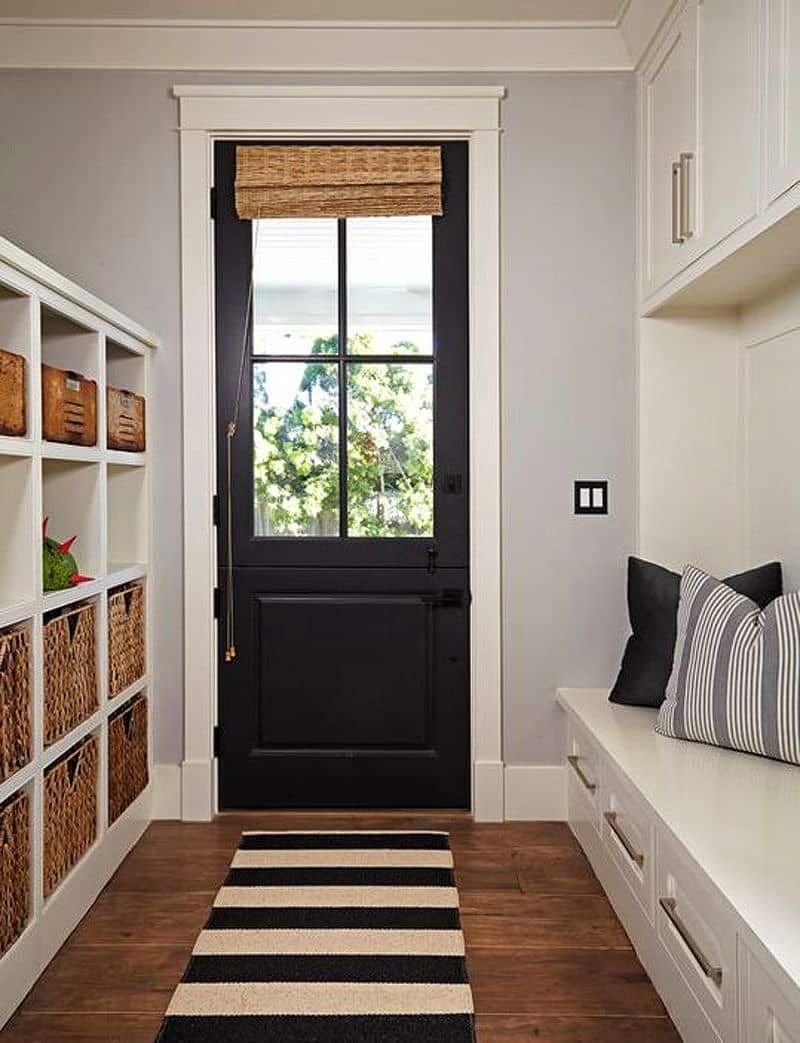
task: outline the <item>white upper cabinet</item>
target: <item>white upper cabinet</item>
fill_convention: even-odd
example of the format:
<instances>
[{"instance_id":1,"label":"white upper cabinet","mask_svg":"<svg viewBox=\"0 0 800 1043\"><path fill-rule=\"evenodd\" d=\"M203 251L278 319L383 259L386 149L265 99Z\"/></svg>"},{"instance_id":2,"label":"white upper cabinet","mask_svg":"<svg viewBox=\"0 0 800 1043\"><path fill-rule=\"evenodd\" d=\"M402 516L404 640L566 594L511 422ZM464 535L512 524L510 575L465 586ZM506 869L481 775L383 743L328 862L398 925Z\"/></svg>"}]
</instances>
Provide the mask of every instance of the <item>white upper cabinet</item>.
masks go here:
<instances>
[{"instance_id":1,"label":"white upper cabinet","mask_svg":"<svg viewBox=\"0 0 800 1043\"><path fill-rule=\"evenodd\" d=\"M693 185L689 183L696 177L696 166L691 163L697 149L697 78L696 11L693 3L688 3L660 47L653 62L644 75L642 89L644 149L644 215L645 219L643 253L645 260L644 281L647 289L656 289L683 268L689 261L687 245L691 233Z\"/></svg>"},{"instance_id":2,"label":"white upper cabinet","mask_svg":"<svg viewBox=\"0 0 800 1043\"><path fill-rule=\"evenodd\" d=\"M760 0L683 0L641 78L642 128L642 292L647 297L754 216L758 209L760 160L759 21ZM800 0L784 0L798 7Z\"/></svg>"},{"instance_id":3,"label":"white upper cabinet","mask_svg":"<svg viewBox=\"0 0 800 1043\"><path fill-rule=\"evenodd\" d=\"M766 64L767 158L766 169L768 202L773 201L800 181L800 0L766 0Z\"/></svg>"},{"instance_id":4,"label":"white upper cabinet","mask_svg":"<svg viewBox=\"0 0 800 1043\"><path fill-rule=\"evenodd\" d=\"M698 89L700 120L700 148L698 158L698 177L701 187L696 217L694 255L709 249L756 215L758 208L760 133L758 76L759 0L700 0L697 4L697 26L699 61Z\"/></svg>"}]
</instances>

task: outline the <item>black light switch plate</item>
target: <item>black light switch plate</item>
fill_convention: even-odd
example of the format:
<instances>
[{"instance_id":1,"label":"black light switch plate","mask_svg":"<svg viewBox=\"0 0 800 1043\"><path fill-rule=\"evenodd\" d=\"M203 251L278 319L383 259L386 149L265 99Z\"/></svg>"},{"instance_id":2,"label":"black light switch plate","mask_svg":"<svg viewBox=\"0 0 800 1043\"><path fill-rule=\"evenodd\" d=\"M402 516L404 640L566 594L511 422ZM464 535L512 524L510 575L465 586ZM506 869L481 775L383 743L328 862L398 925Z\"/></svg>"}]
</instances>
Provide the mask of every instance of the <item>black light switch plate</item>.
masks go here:
<instances>
[{"instance_id":1,"label":"black light switch plate","mask_svg":"<svg viewBox=\"0 0 800 1043\"><path fill-rule=\"evenodd\" d=\"M574 484L574 511L576 515L608 515L608 481L584 480L577 480Z\"/></svg>"}]
</instances>

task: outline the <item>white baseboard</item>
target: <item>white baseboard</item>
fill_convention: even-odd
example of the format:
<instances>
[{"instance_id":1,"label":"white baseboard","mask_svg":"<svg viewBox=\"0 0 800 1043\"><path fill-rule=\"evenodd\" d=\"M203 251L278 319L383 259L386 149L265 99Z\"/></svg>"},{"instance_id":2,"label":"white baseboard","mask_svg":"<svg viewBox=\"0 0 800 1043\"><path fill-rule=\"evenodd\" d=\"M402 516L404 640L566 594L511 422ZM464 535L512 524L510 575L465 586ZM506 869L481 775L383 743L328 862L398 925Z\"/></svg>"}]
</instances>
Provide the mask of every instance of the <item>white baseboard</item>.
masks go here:
<instances>
[{"instance_id":1,"label":"white baseboard","mask_svg":"<svg viewBox=\"0 0 800 1043\"><path fill-rule=\"evenodd\" d=\"M475 761L474 766L473 782L474 786L473 805L473 817L476 822L502 822L504 817L503 763L499 761Z\"/></svg>"},{"instance_id":2,"label":"white baseboard","mask_svg":"<svg viewBox=\"0 0 800 1043\"><path fill-rule=\"evenodd\" d=\"M180 820L182 815L182 791L181 766L177 764L155 764L153 770L154 794L153 798L152 817L159 820Z\"/></svg>"},{"instance_id":3,"label":"white baseboard","mask_svg":"<svg viewBox=\"0 0 800 1043\"><path fill-rule=\"evenodd\" d=\"M563 765L505 765L505 820L510 821L565 821L567 817L566 782L566 771Z\"/></svg>"}]
</instances>

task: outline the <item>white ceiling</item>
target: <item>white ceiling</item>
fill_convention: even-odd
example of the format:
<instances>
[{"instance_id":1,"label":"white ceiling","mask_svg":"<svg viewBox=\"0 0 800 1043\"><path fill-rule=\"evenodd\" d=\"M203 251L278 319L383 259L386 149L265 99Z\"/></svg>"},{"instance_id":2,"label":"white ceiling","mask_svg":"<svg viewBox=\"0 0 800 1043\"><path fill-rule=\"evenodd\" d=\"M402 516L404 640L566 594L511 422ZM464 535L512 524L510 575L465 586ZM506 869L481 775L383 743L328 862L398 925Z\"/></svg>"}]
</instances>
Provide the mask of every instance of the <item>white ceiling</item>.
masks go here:
<instances>
[{"instance_id":1,"label":"white ceiling","mask_svg":"<svg viewBox=\"0 0 800 1043\"><path fill-rule=\"evenodd\" d=\"M592 22L616 23L627 4L626 0L0 0L0 17L28 19L164 19L239 20L317 20L321 21L352 20L378 21L529 22L581 23Z\"/></svg>"}]
</instances>

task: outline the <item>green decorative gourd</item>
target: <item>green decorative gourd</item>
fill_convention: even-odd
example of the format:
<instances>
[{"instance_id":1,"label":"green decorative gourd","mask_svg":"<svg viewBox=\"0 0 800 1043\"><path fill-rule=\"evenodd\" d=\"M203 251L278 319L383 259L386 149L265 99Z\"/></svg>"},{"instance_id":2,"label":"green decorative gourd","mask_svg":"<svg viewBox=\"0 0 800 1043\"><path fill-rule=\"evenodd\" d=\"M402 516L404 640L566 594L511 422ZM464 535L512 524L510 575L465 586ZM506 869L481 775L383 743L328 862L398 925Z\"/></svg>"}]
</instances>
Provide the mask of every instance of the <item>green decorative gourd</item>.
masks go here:
<instances>
[{"instance_id":1,"label":"green decorative gourd","mask_svg":"<svg viewBox=\"0 0 800 1043\"><path fill-rule=\"evenodd\" d=\"M89 581L91 577L84 576L79 573L77 563L70 551L78 537L76 535L61 543L46 535L48 519L45 517L43 524L43 587L45 591L55 591L67 589L80 583Z\"/></svg>"}]
</instances>

